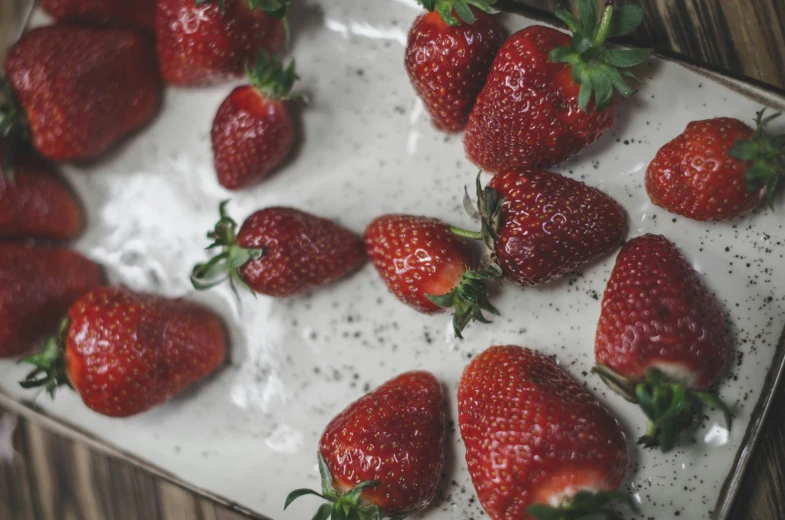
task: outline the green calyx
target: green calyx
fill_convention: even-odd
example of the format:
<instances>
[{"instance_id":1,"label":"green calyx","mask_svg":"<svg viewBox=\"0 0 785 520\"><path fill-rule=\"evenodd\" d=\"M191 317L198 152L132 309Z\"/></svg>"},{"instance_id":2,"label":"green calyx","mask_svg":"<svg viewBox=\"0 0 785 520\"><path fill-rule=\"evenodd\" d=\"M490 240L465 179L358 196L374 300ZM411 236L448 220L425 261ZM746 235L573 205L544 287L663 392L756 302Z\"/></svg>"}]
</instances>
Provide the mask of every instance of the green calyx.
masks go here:
<instances>
[{"instance_id":1,"label":"green calyx","mask_svg":"<svg viewBox=\"0 0 785 520\"><path fill-rule=\"evenodd\" d=\"M635 92L626 82L624 77L637 79L628 69L643 62L651 55L653 49L607 49L605 43L607 38L618 37L631 34L643 19L643 9L636 5L631 5L615 8L612 0L608 0L600 17L596 0L574 0L581 18L576 18L563 6L558 6L554 14L569 27L573 34L569 47L560 47L552 50L549 57L552 62L571 64L572 79L580 85L578 104L584 112L588 111L589 102L594 98L596 110L601 113L612 101L614 89L627 98Z\"/></svg>"},{"instance_id":2,"label":"green calyx","mask_svg":"<svg viewBox=\"0 0 785 520\"><path fill-rule=\"evenodd\" d=\"M557 507L537 503L527 507L527 513L537 520L621 520L621 517L608 508L614 503L623 504L633 511L638 512L637 505L629 494L619 491L608 491L594 492L582 491L569 498L565 499L561 505Z\"/></svg>"},{"instance_id":3,"label":"green calyx","mask_svg":"<svg viewBox=\"0 0 785 520\"><path fill-rule=\"evenodd\" d=\"M237 224L227 213L226 208L229 201L223 201L219 207L220 218L213 231L207 233L207 238L213 241L206 249L221 248L221 252L212 258L207 263L194 265L190 278L193 287L198 290L207 290L228 280L233 291L239 296L237 289L238 285L247 289L255 295L254 291L244 282L239 273L239 269L248 262L260 259L264 254L264 248L258 249L247 249L238 245L236 236Z\"/></svg>"},{"instance_id":4,"label":"green calyx","mask_svg":"<svg viewBox=\"0 0 785 520\"><path fill-rule=\"evenodd\" d=\"M245 0L250 10L258 9L274 17L285 21L288 10L292 4L292 0ZM194 0L196 5L200 5L210 3L217 3L221 13L225 13L225 0Z\"/></svg>"},{"instance_id":5,"label":"green calyx","mask_svg":"<svg viewBox=\"0 0 785 520\"><path fill-rule=\"evenodd\" d=\"M3 159L0 165L0 178L8 182L14 182L14 172L15 158L18 151L30 141L29 126L27 119L16 98L9 82L4 77L0 77L0 137L3 141Z\"/></svg>"},{"instance_id":6,"label":"green calyx","mask_svg":"<svg viewBox=\"0 0 785 520\"><path fill-rule=\"evenodd\" d=\"M467 189L463 200L464 208L471 218L481 221L481 231L470 231L455 227L450 228L451 232L459 236L473 240L482 240L488 251L488 257L485 269L493 273L494 277L500 278L503 273L497 262L495 250L495 244L498 237L497 232L500 222L502 205L503 201L492 187L481 188L481 172L479 172L476 179L476 190L477 202L476 209Z\"/></svg>"},{"instance_id":7,"label":"green calyx","mask_svg":"<svg viewBox=\"0 0 785 520\"><path fill-rule=\"evenodd\" d=\"M686 387L681 383L672 380L659 370L653 368L646 371L644 379L639 382L631 381L604 365L598 365L592 370L605 381L608 386L626 399L639 405L649 419L646 434L639 438L638 443L648 447L659 447L662 452L667 452L674 448L678 442L689 440L698 426L703 405L722 410L728 430L732 428L732 411L713 391L698 391Z\"/></svg>"},{"instance_id":8,"label":"green calyx","mask_svg":"<svg viewBox=\"0 0 785 520\"><path fill-rule=\"evenodd\" d=\"M269 57L263 52L257 56L255 62L246 63L246 75L251 85L265 98L271 100L287 100L302 97L298 94L292 94L291 90L294 84L299 78L296 72L296 65L293 59L286 68L277 56Z\"/></svg>"},{"instance_id":9,"label":"green calyx","mask_svg":"<svg viewBox=\"0 0 785 520\"><path fill-rule=\"evenodd\" d=\"M378 486L381 482L375 481L366 481L358 484L350 490L344 493L340 493L334 489L332 475L326 462L320 453L319 461L322 489L321 493L308 489L298 489L291 492L285 500L284 511L296 499L305 495L315 495L327 501L318 508L311 520L382 520L383 512L376 506L365 503L361 498L362 492L366 489Z\"/></svg>"},{"instance_id":10,"label":"green calyx","mask_svg":"<svg viewBox=\"0 0 785 520\"><path fill-rule=\"evenodd\" d=\"M745 173L746 186L749 191L757 191L765 187L768 206L773 210L775 192L779 183L785 176L785 134L771 136L766 133L766 126L774 119L779 117L782 113L775 113L764 118L765 108L756 113L756 131L750 140L744 141L737 141L729 153L732 157L744 161L752 161L752 165Z\"/></svg>"},{"instance_id":11,"label":"green calyx","mask_svg":"<svg viewBox=\"0 0 785 520\"><path fill-rule=\"evenodd\" d=\"M499 13L492 6L496 0L419 0L419 2L427 11L439 13L444 22L451 26L461 25L461 21L468 24L471 24L477 19L472 11L472 7L484 12L491 14Z\"/></svg>"},{"instance_id":12,"label":"green calyx","mask_svg":"<svg viewBox=\"0 0 785 520\"><path fill-rule=\"evenodd\" d=\"M484 280L497 278L500 273L488 268L475 271L467 271L462 275L460 283L449 293L442 295L425 295L432 303L444 308L454 308L453 321L453 326L455 334L458 338L463 339L461 332L472 320L487 324L492 322L485 317L482 310L498 316L500 312L487 300L488 292Z\"/></svg>"},{"instance_id":13,"label":"green calyx","mask_svg":"<svg viewBox=\"0 0 785 520\"><path fill-rule=\"evenodd\" d=\"M58 334L47 339L41 352L23 358L18 362L30 364L36 367L19 384L26 389L43 387L50 396L54 398L56 390L59 386L70 385L66 372L65 351L65 341L70 323L69 318L64 318L59 325Z\"/></svg>"}]
</instances>

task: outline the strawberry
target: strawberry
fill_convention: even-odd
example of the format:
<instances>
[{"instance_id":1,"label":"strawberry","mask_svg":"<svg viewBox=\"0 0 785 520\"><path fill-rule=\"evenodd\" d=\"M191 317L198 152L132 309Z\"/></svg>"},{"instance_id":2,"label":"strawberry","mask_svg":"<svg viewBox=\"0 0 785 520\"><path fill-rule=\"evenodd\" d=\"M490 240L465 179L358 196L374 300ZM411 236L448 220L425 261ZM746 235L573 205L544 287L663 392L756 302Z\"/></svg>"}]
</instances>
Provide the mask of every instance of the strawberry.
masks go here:
<instances>
[{"instance_id":1,"label":"strawberry","mask_svg":"<svg viewBox=\"0 0 785 520\"><path fill-rule=\"evenodd\" d=\"M291 150L294 139L294 125L284 102L296 96L290 93L293 84L297 79L294 60L285 70L279 58L269 58L260 53L254 66L249 66L247 72L251 85L236 87L220 106L213 122L211 133L215 167L219 183L228 189L238 190L258 181L283 162Z\"/></svg>"},{"instance_id":2,"label":"strawberry","mask_svg":"<svg viewBox=\"0 0 785 520\"><path fill-rule=\"evenodd\" d=\"M158 112L161 101L161 84L156 72L154 51L151 42L141 33L124 29L89 28L73 26L48 26L34 29L26 34L11 48L6 61L7 82L11 89L0 104L0 112L5 112L6 118L0 128L0 135L6 134L13 138L28 137L42 156L57 161L81 161L96 158L124 137L148 123Z\"/></svg>"},{"instance_id":3,"label":"strawberry","mask_svg":"<svg viewBox=\"0 0 785 520\"><path fill-rule=\"evenodd\" d=\"M72 303L85 292L101 284L103 279L100 267L77 253L66 249L52 249L9 243L0 243L0 357L14 356L31 347L36 340L56 330L59 319Z\"/></svg>"},{"instance_id":4,"label":"strawberry","mask_svg":"<svg viewBox=\"0 0 785 520\"><path fill-rule=\"evenodd\" d=\"M730 411L709 388L718 378L727 364L730 346L727 339L722 309L702 283L693 269L671 242L659 235L645 235L630 240L620 251L603 297L595 343L596 371L611 388L630 401L638 403L650 420L647 432L639 441L647 446L658 446L664 451L671 450L679 439L688 435L697 427L701 403L720 409L725 413L729 429L731 422Z\"/></svg>"},{"instance_id":5,"label":"strawberry","mask_svg":"<svg viewBox=\"0 0 785 520\"><path fill-rule=\"evenodd\" d=\"M53 398L57 386L67 384L77 391L85 405L98 413L113 417L126 417L140 413L166 401L190 385L206 377L223 363L226 353L226 340L222 321L210 311L194 303L137 293L123 287L103 287L88 292L72 305L61 325L59 335L49 339L41 353L22 359L36 367L21 384L25 388L43 386Z\"/></svg>"},{"instance_id":6,"label":"strawberry","mask_svg":"<svg viewBox=\"0 0 785 520\"><path fill-rule=\"evenodd\" d=\"M152 31L154 27L157 0L39 0L38 5L55 18L62 21L91 24L136 27Z\"/></svg>"},{"instance_id":7,"label":"strawberry","mask_svg":"<svg viewBox=\"0 0 785 520\"><path fill-rule=\"evenodd\" d=\"M286 499L285 508L295 499L306 494L314 494L331 502L321 506L314 518L319 520L355 518L359 520L379 520L383 517L403 518L424 508L434 499L444 460L445 412L444 399L439 381L429 372L417 371L401 374L351 404L330 422L322 435L319 445L319 464L322 481L322 492L318 493L307 489L294 490Z\"/></svg>"},{"instance_id":8,"label":"strawberry","mask_svg":"<svg viewBox=\"0 0 785 520\"><path fill-rule=\"evenodd\" d=\"M626 231L626 220L624 212L618 204L606 194L582 183L554 173L535 169L497 173L483 191L477 176L478 211L470 211L472 216L482 221L482 232L469 232L453 227L453 232L469 238L482 239L490 252L491 260L498 265L505 277L522 286L539 285L556 279L609 252L619 244ZM471 209L471 200L466 195L465 206Z\"/></svg>"},{"instance_id":9,"label":"strawberry","mask_svg":"<svg viewBox=\"0 0 785 520\"><path fill-rule=\"evenodd\" d=\"M80 203L75 196L48 164L31 154L17 155L13 158L15 176L6 180L0 174L0 238L29 236L59 240L72 239L79 235L84 226L84 217ZM0 166L5 162L4 144L0 141ZM5 168L0 167L0 172L4 172Z\"/></svg>"},{"instance_id":10,"label":"strawberry","mask_svg":"<svg viewBox=\"0 0 785 520\"><path fill-rule=\"evenodd\" d=\"M611 501L620 500L635 509L635 503L625 494L617 491L628 469L628 454L625 436L618 422L603 405L551 359L537 352L517 346L492 346L476 357L465 369L458 387L458 420L465 446L468 469L481 504L492 520L540 520L612 518L606 508Z\"/></svg>"},{"instance_id":11,"label":"strawberry","mask_svg":"<svg viewBox=\"0 0 785 520\"><path fill-rule=\"evenodd\" d=\"M575 0L582 19L576 19L562 7L558 7L555 14L575 33L572 38L554 29L537 25L528 27L514 34L502 45L469 119L464 142L468 158L481 168L494 173L510 169L528 167L549 167L564 161L592 143L613 124L614 105L613 94L614 88L626 97L634 93L621 76L632 74L618 69L634 66L644 61L652 53L649 49L613 50L604 47L605 38L629 34L641 22L643 14L641 7L631 5L615 9L611 2L606 6L599 25L595 21L598 17L596 0Z\"/></svg>"},{"instance_id":12,"label":"strawberry","mask_svg":"<svg viewBox=\"0 0 785 520\"><path fill-rule=\"evenodd\" d=\"M261 50L271 54L281 48L285 39L285 14L290 4L290 0L158 0L156 27L158 59L161 75L168 84L180 86L196 86L220 83L240 76L247 62L251 61Z\"/></svg>"},{"instance_id":13,"label":"strawberry","mask_svg":"<svg viewBox=\"0 0 785 520\"><path fill-rule=\"evenodd\" d=\"M496 0L419 0L427 11L416 19L409 32L405 58L405 66L411 82L433 120L433 124L437 129L448 132L459 132L465 127L476 98L484 84L492 63L504 39L503 27L488 13L498 12L489 6Z\"/></svg>"},{"instance_id":14,"label":"strawberry","mask_svg":"<svg viewBox=\"0 0 785 520\"><path fill-rule=\"evenodd\" d=\"M781 114L775 114L764 118L762 109L756 116L757 130L753 129L737 119L723 117L689 123L684 132L662 147L648 167L645 180L646 190L653 203L673 213L701 221L727 220L745 214L758 205L767 193L769 205L773 207L773 198L778 183L785 174L785 166L781 158L785 153L785 134L771 138L765 131L766 124Z\"/></svg>"},{"instance_id":15,"label":"strawberry","mask_svg":"<svg viewBox=\"0 0 785 520\"><path fill-rule=\"evenodd\" d=\"M220 205L220 219L214 230L207 235L213 242L207 249L221 247L223 251L205 264L199 264L194 267L191 277L194 287L199 290L208 289L228 279L232 289L236 291L236 284L250 288L254 292L276 297L293 296L338 279L361 266L366 258L362 241L350 231L331 221L296 209L283 207L272 207L255 212L247 218L237 234L237 223L228 216L226 209L227 201Z\"/></svg>"},{"instance_id":16,"label":"strawberry","mask_svg":"<svg viewBox=\"0 0 785 520\"><path fill-rule=\"evenodd\" d=\"M472 320L489 323L483 315L482 309L498 315L498 311L487 301L487 290L482 280L494 276L490 271L472 271L472 251L467 241L450 232L450 227L437 219L405 215L384 215L371 222L366 229L364 239L369 258L391 292L400 300L420 312L430 314L443 311L449 308L455 308L453 323L456 336L460 338L462 329Z\"/></svg>"}]
</instances>

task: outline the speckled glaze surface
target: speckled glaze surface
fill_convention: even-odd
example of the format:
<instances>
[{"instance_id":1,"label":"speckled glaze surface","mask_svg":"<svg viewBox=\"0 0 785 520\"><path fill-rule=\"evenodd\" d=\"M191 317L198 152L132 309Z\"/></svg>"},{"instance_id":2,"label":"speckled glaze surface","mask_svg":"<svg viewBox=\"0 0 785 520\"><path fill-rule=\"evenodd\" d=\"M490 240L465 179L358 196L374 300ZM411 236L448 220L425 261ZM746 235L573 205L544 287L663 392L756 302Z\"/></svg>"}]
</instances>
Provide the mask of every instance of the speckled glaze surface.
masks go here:
<instances>
[{"instance_id":1,"label":"speckled glaze surface","mask_svg":"<svg viewBox=\"0 0 785 520\"><path fill-rule=\"evenodd\" d=\"M303 498L283 513L286 492L298 487L318 487L317 438L331 418L362 393L407 370L429 369L446 385L449 419L455 420L455 390L465 364L474 355L492 344L520 344L549 354L618 415L631 440L641 431L643 418L634 407L608 391L590 371L600 300L615 257L615 252L558 281L525 290L508 282L492 300L503 314L492 326L470 325L462 342L453 338L449 315L420 315L391 296L371 265L340 281L301 297L282 300L244 295L239 307L226 287L195 295L187 277L193 264L206 259L204 233L215 224L218 202L231 197L230 211L239 221L255 210L272 205L290 205L336 220L359 234L374 217L389 212L423 214L464 226L473 224L460 208L464 185L472 185L477 169L465 159L460 137L436 133L408 81L402 62L407 29L419 12L413 1L373 2L326 0L300 3L293 14L293 48L310 104L303 112L303 141L287 166L250 190L230 194L216 183L208 134L215 110L234 85L192 90L168 89L163 113L152 125L93 166L63 168L87 207L90 228L74 247L107 267L111 281L169 296L185 296L217 310L230 326L232 361L215 376L146 414L123 420L106 418L89 411L72 392L63 389L53 403L43 394L36 399L42 411L175 476L192 486L234 501L271 519L309 518L316 506ZM726 310L734 352L728 376L721 381L720 394L736 408L737 420L729 435L719 414L709 414L696 443L667 455L631 448L632 466L625 484L641 503L641 518L711 519L762 391L785 320L785 284L781 273L785 251L783 215L762 209L734 222L712 224L698 223L666 213L649 202L643 186L645 168L660 146L682 131L689 121L723 115L750 121L761 104L679 65L654 59L638 72L645 80L635 97L618 103L614 127L593 146L556 170L607 192L625 208L631 237L651 231L669 237L692 263ZM469 479L457 427L450 421L445 472L435 503L415 518L446 520L478 518L481 512ZM0 362L0 388L16 400L26 396L16 383L26 370L9 360ZM519 16L503 17L511 30L533 23Z\"/></svg>"}]
</instances>

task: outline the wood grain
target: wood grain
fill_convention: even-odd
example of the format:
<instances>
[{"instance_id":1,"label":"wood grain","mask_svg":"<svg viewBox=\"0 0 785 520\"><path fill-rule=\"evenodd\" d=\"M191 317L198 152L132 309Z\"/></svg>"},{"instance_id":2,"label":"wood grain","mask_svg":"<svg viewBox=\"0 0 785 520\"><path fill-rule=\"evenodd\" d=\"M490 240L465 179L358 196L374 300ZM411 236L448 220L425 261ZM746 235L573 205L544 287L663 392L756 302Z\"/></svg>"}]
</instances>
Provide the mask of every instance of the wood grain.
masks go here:
<instances>
[{"instance_id":1,"label":"wood grain","mask_svg":"<svg viewBox=\"0 0 785 520\"><path fill-rule=\"evenodd\" d=\"M712 68L755 79L780 89L785 89L785 0L616 0L616 5L633 4L641 5L645 13L644 22L631 38L634 43L652 47L667 54L674 54ZM550 12L563 0L508 0L504 3L516 3ZM597 0L601 6L606 0Z\"/></svg>"}]
</instances>

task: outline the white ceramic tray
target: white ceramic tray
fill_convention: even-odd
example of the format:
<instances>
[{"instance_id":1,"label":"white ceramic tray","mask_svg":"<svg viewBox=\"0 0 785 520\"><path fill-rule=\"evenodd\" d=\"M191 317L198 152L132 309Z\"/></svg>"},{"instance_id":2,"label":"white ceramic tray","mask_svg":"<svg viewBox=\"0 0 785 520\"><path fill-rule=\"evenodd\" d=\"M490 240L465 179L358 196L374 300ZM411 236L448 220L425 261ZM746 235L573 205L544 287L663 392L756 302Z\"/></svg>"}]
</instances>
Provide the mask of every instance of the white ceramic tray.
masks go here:
<instances>
[{"instance_id":1,"label":"white ceramic tray","mask_svg":"<svg viewBox=\"0 0 785 520\"><path fill-rule=\"evenodd\" d=\"M244 295L239 308L227 287L195 295L187 279L191 265L205 259L205 233L216 220L218 202L231 197L230 211L239 221L254 210L275 204L290 205L336 219L360 234L371 218L389 211L435 216L461 225L471 225L460 206L464 186L473 182L477 170L464 157L461 138L435 132L408 82L402 63L407 30L418 11L414 1L374 2L327 0L296 9L293 48L302 78L300 86L312 99L303 114L304 143L286 167L251 190L231 195L215 182L208 134L214 111L233 85L193 90L169 89L161 116L150 127L94 166L63 168L86 205L91 226L75 247L107 267L113 282L170 296L189 296L220 311L232 331L232 361L222 372L161 407L131 419L115 420L92 413L66 388L53 403L42 394L31 409L30 395L15 384L27 370L8 360L0 362L0 386L4 402L154 470L190 488L271 519L309 518L316 506L305 499L282 512L284 496L293 488L317 485L316 445L324 425L346 404L397 373L412 369L430 369L447 385L453 419L455 386L468 359L491 344L520 343L553 355L574 376L583 381L621 418L631 441L639 434L643 418L636 408L611 393L589 372L593 359L593 341L602 293L615 257L611 255L558 282L527 291L508 283L494 302L504 313L492 326L470 325L462 342L452 336L449 316L423 317L394 299L370 266L341 281L306 296L282 300ZM750 120L763 103L783 106L784 101L732 82L733 89L708 76L667 61L653 59L639 71L645 82L634 97L619 104L616 125L597 144L556 170L606 191L626 208L632 236L653 231L673 239L728 309L736 353L720 392L736 408L737 420L729 435L719 414L711 414L696 443L667 455L636 449L627 485L640 502L644 518L727 518L729 504L783 362L778 343L785 320L785 233L782 216L763 209L732 223L703 224L676 217L651 205L643 189L643 170L661 145L682 131L688 121L722 115ZM451 427L446 472L437 501L417 517L438 520L478 518L480 511L472 490L456 428ZM514 30L534 22L524 17L505 15L505 23ZM39 12L32 23L46 21Z\"/></svg>"}]
</instances>

